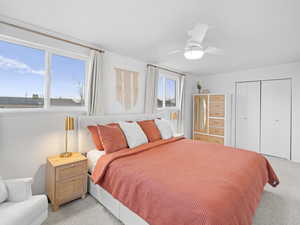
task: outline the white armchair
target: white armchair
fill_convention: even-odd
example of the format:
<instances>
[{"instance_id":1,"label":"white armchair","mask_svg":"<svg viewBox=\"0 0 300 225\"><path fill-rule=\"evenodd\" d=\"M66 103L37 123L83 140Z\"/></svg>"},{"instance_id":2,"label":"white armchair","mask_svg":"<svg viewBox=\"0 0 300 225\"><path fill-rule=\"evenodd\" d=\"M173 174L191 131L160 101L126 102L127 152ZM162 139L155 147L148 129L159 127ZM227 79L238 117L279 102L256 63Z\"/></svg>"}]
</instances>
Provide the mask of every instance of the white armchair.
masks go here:
<instances>
[{"instance_id":1,"label":"white armchair","mask_svg":"<svg viewBox=\"0 0 300 225\"><path fill-rule=\"evenodd\" d=\"M6 195L5 201L0 202L0 225L41 225L46 219L48 215L48 203L46 195L32 195L31 186L32 182L32 178L16 179L2 180L0 176L0 193L1 191L1 182L2 184L2 192L0 195L2 198Z\"/></svg>"}]
</instances>

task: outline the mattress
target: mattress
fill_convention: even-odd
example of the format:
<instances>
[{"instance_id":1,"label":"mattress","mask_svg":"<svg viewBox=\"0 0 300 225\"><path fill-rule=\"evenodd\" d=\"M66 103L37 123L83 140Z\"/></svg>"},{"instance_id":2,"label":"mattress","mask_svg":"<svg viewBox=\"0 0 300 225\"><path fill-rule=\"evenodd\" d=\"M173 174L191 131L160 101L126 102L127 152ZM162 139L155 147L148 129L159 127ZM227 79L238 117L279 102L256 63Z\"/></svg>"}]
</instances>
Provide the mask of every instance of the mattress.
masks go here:
<instances>
[{"instance_id":1,"label":"mattress","mask_svg":"<svg viewBox=\"0 0 300 225\"><path fill-rule=\"evenodd\" d=\"M103 155L105 155L105 151L100 151L96 149L95 149L93 150L92 150L88 152L87 151L88 166L88 170L91 174L92 173L96 165L99 158Z\"/></svg>"}]
</instances>

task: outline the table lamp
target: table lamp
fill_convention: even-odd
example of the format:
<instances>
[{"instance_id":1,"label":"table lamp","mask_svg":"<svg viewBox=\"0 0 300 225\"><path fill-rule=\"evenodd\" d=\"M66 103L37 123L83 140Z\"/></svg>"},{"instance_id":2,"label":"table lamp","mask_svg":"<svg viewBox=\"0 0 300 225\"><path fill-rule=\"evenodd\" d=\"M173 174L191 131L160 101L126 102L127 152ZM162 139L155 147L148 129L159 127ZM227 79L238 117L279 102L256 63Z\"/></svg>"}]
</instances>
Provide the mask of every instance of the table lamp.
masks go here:
<instances>
[{"instance_id":1,"label":"table lamp","mask_svg":"<svg viewBox=\"0 0 300 225\"><path fill-rule=\"evenodd\" d=\"M173 120L177 120L178 114L177 116L177 112L171 112L170 115L170 119Z\"/></svg>"},{"instance_id":2,"label":"table lamp","mask_svg":"<svg viewBox=\"0 0 300 225\"><path fill-rule=\"evenodd\" d=\"M70 157L72 154L72 152L68 152L68 131L73 130L74 130L74 118L67 116L65 119L65 152L60 154L60 157Z\"/></svg>"}]
</instances>

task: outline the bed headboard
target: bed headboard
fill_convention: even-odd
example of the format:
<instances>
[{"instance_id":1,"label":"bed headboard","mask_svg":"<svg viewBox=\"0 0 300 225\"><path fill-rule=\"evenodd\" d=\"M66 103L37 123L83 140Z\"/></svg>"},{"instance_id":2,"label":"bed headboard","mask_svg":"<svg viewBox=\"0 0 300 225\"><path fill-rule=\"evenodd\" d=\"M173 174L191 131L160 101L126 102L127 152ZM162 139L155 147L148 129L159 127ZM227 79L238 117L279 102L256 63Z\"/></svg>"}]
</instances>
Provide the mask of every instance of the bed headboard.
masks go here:
<instances>
[{"instance_id":1,"label":"bed headboard","mask_svg":"<svg viewBox=\"0 0 300 225\"><path fill-rule=\"evenodd\" d=\"M143 114L137 114L119 115L97 116L84 116L78 117L78 151L84 153L90 150L95 149L95 145L93 143L91 135L87 128L87 126L92 125L102 124L106 124L114 122L129 121L138 121L142 120L153 119L161 117L164 118L164 114L156 114L149 115Z\"/></svg>"}]
</instances>

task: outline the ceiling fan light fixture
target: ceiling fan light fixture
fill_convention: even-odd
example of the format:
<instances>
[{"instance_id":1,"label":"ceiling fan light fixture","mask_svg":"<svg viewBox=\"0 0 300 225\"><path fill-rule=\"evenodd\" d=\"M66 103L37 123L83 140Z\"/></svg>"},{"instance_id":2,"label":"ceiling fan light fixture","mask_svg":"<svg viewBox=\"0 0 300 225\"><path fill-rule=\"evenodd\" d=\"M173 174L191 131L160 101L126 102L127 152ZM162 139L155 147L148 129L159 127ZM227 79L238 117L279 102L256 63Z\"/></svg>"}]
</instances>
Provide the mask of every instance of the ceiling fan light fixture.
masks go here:
<instances>
[{"instance_id":1,"label":"ceiling fan light fixture","mask_svg":"<svg viewBox=\"0 0 300 225\"><path fill-rule=\"evenodd\" d=\"M200 49L188 49L190 50L186 50L184 53L185 58L189 60L193 60L200 59L203 57L204 53L204 51Z\"/></svg>"}]
</instances>

